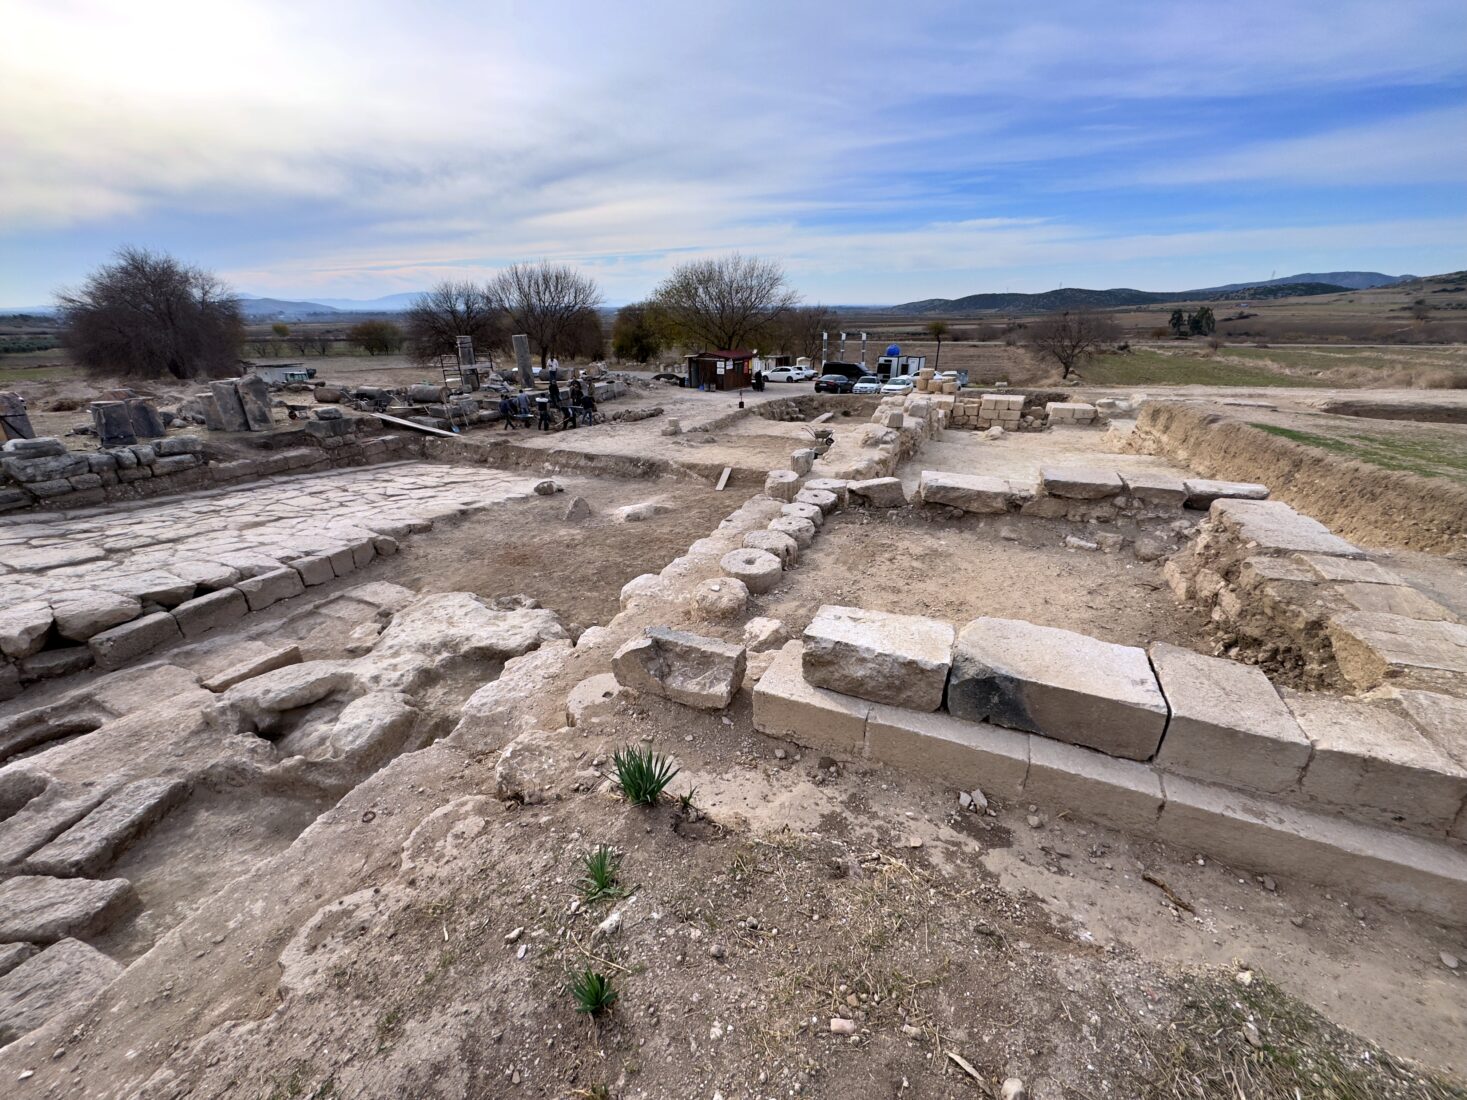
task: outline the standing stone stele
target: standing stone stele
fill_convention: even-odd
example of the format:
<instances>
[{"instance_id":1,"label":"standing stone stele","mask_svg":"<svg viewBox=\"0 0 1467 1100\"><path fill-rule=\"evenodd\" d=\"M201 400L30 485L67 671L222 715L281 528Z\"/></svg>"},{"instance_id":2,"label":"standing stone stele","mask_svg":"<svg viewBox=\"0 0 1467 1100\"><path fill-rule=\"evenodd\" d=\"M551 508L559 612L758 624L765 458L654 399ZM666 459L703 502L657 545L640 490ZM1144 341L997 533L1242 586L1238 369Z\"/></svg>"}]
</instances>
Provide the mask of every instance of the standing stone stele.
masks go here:
<instances>
[{"instance_id":1,"label":"standing stone stele","mask_svg":"<svg viewBox=\"0 0 1467 1100\"><path fill-rule=\"evenodd\" d=\"M240 432L249 430L249 425L245 415L240 397L235 387L234 380L224 380L210 383L210 391L214 397L223 431Z\"/></svg>"},{"instance_id":2,"label":"standing stone stele","mask_svg":"<svg viewBox=\"0 0 1467 1100\"><path fill-rule=\"evenodd\" d=\"M242 406L249 431L269 431L273 425L273 418L271 413L269 388L265 381L256 374L247 374L235 381L235 388Z\"/></svg>"},{"instance_id":3,"label":"standing stone stele","mask_svg":"<svg viewBox=\"0 0 1467 1100\"><path fill-rule=\"evenodd\" d=\"M34 429L30 422L24 399L17 393L10 391L0 392L0 429L5 440L35 438Z\"/></svg>"},{"instance_id":4,"label":"standing stone stele","mask_svg":"<svg viewBox=\"0 0 1467 1100\"><path fill-rule=\"evenodd\" d=\"M524 334L516 334L511 337L515 355L517 368L519 372L522 385L527 388L534 387L534 376L531 361L528 336Z\"/></svg>"},{"instance_id":5,"label":"standing stone stele","mask_svg":"<svg viewBox=\"0 0 1467 1100\"><path fill-rule=\"evenodd\" d=\"M131 398L124 400L134 433L139 439L160 438L166 434L166 428L156 407L145 398Z\"/></svg>"},{"instance_id":6,"label":"standing stone stele","mask_svg":"<svg viewBox=\"0 0 1467 1100\"><path fill-rule=\"evenodd\" d=\"M138 440L126 402L118 400L92 402L89 407L100 446L107 447L136 444Z\"/></svg>"}]
</instances>

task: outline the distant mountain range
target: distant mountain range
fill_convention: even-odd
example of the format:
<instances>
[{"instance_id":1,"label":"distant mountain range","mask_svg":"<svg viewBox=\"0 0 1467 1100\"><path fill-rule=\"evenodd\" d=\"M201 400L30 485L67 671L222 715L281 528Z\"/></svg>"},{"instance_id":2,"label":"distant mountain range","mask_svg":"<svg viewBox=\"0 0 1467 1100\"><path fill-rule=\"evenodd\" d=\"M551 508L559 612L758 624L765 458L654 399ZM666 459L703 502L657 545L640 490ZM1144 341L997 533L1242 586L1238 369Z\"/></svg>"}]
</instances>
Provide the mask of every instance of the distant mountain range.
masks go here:
<instances>
[{"instance_id":1,"label":"distant mountain range","mask_svg":"<svg viewBox=\"0 0 1467 1100\"><path fill-rule=\"evenodd\" d=\"M258 319L263 318L295 319L314 316L341 313L393 313L405 311L422 292L406 292L368 300L329 298L308 301L290 300L244 294L238 295L245 317Z\"/></svg>"},{"instance_id":2,"label":"distant mountain range","mask_svg":"<svg viewBox=\"0 0 1467 1100\"><path fill-rule=\"evenodd\" d=\"M1388 286L1417 279L1413 275L1392 276L1376 272L1345 271L1325 273L1306 273L1252 283L1238 283L1177 292L1150 292L1127 288L1100 290L1065 288L1039 293L995 293L977 294L955 299L927 299L890 306L890 312L910 314L939 314L1001 312L1041 312L1069 309L1106 309L1184 301L1240 301L1326 294Z\"/></svg>"}]
</instances>

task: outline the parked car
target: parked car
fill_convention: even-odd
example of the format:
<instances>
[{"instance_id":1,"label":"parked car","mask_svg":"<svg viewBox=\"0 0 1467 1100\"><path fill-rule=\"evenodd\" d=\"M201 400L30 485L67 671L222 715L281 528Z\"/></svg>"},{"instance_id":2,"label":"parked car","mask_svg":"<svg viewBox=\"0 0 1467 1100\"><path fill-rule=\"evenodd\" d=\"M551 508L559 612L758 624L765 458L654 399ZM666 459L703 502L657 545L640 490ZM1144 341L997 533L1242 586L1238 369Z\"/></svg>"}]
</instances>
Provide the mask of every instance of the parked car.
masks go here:
<instances>
[{"instance_id":1,"label":"parked car","mask_svg":"<svg viewBox=\"0 0 1467 1100\"><path fill-rule=\"evenodd\" d=\"M816 393L851 393L855 385L854 380L844 375L838 374L825 374L815 380L814 389Z\"/></svg>"},{"instance_id":2,"label":"parked car","mask_svg":"<svg viewBox=\"0 0 1467 1100\"><path fill-rule=\"evenodd\" d=\"M908 376L897 376L892 378L880 387L879 392L883 394L908 394L914 389L914 379Z\"/></svg>"},{"instance_id":3,"label":"parked car","mask_svg":"<svg viewBox=\"0 0 1467 1100\"><path fill-rule=\"evenodd\" d=\"M882 384L880 379L873 375L864 375L854 384L852 392L856 394L875 394L879 392Z\"/></svg>"},{"instance_id":4,"label":"parked car","mask_svg":"<svg viewBox=\"0 0 1467 1100\"><path fill-rule=\"evenodd\" d=\"M686 380L683 376L669 372L661 372L653 375L652 380L682 386L686 386Z\"/></svg>"},{"instance_id":5,"label":"parked car","mask_svg":"<svg viewBox=\"0 0 1467 1100\"><path fill-rule=\"evenodd\" d=\"M803 372L799 368L789 367L778 367L767 372L764 379L768 382L779 382L792 383L805 380L802 376Z\"/></svg>"},{"instance_id":6,"label":"parked car","mask_svg":"<svg viewBox=\"0 0 1467 1100\"><path fill-rule=\"evenodd\" d=\"M808 367L794 367L790 369L795 373L795 381L809 381L816 378L816 372L812 369Z\"/></svg>"}]
</instances>

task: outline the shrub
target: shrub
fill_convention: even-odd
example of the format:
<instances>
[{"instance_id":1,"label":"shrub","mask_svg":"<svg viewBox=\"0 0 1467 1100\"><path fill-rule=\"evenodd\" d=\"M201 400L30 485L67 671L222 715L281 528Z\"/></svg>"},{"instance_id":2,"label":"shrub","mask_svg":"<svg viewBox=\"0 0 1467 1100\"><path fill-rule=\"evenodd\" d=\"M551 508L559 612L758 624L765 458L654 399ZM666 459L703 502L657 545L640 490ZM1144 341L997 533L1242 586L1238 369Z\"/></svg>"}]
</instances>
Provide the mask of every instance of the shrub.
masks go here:
<instances>
[{"instance_id":1,"label":"shrub","mask_svg":"<svg viewBox=\"0 0 1467 1100\"><path fill-rule=\"evenodd\" d=\"M576 1003L576 1011L597 1017L610 1008L618 998L618 994L612 987L611 978L588 968L572 977L570 991Z\"/></svg>"},{"instance_id":2,"label":"shrub","mask_svg":"<svg viewBox=\"0 0 1467 1100\"><path fill-rule=\"evenodd\" d=\"M615 752L613 760L617 773L618 785L628 800L636 804L649 805L656 804L665 788L678 773L670 758L655 752L648 746L641 748L628 746Z\"/></svg>"}]
</instances>

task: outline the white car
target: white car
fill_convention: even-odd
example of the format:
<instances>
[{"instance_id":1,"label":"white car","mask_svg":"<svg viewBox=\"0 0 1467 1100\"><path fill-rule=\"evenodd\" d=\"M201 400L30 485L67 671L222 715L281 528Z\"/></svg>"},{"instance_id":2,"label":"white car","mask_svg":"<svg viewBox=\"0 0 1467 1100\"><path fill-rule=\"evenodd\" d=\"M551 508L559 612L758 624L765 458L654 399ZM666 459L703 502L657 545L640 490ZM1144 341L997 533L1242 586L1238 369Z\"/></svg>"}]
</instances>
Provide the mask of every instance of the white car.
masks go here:
<instances>
[{"instance_id":1,"label":"white car","mask_svg":"<svg viewBox=\"0 0 1467 1100\"><path fill-rule=\"evenodd\" d=\"M804 380L801 376L801 371L796 368L788 367L780 367L773 369L766 373L765 378L766 382L784 382L791 383Z\"/></svg>"},{"instance_id":2,"label":"white car","mask_svg":"<svg viewBox=\"0 0 1467 1100\"><path fill-rule=\"evenodd\" d=\"M856 394L876 394L881 390L882 382L877 376L867 375L858 379L853 388L852 392Z\"/></svg>"},{"instance_id":3,"label":"white car","mask_svg":"<svg viewBox=\"0 0 1467 1100\"><path fill-rule=\"evenodd\" d=\"M912 392L915 384L914 379L908 376L896 376L881 386L879 392L883 394L906 394Z\"/></svg>"}]
</instances>

